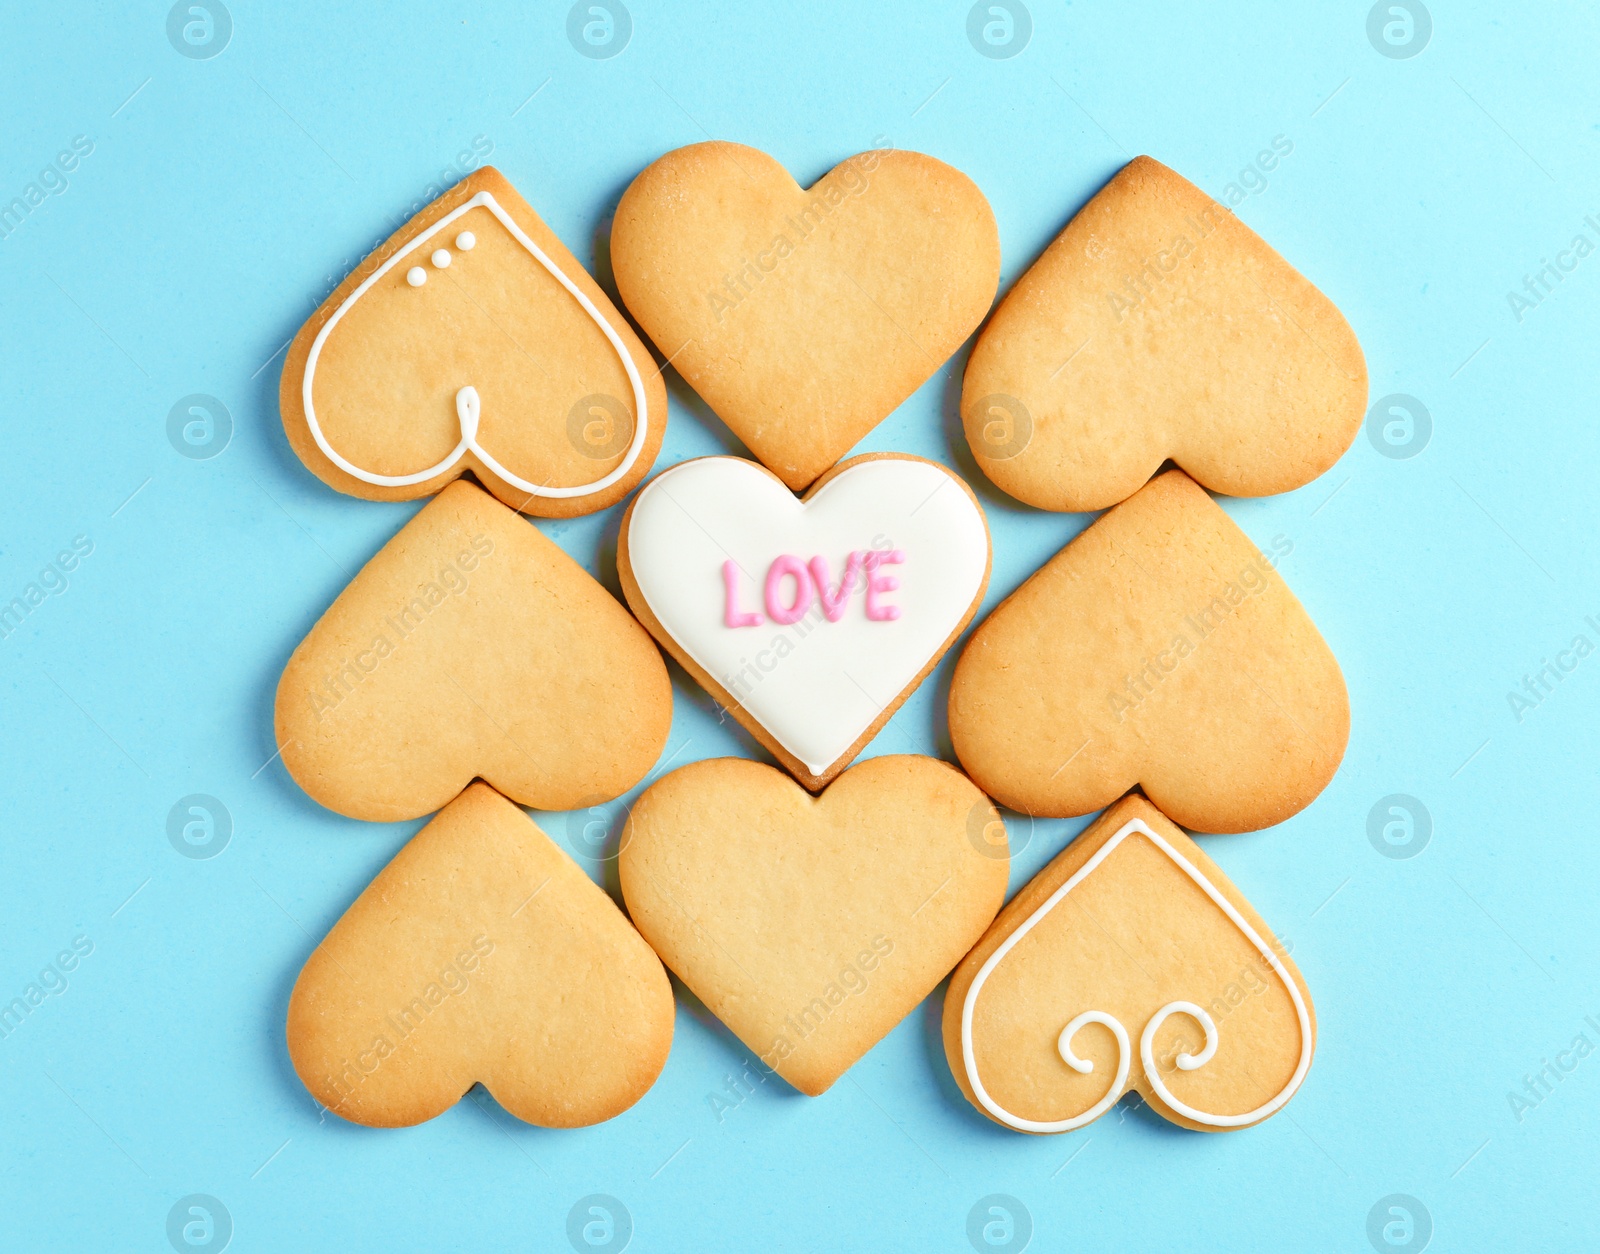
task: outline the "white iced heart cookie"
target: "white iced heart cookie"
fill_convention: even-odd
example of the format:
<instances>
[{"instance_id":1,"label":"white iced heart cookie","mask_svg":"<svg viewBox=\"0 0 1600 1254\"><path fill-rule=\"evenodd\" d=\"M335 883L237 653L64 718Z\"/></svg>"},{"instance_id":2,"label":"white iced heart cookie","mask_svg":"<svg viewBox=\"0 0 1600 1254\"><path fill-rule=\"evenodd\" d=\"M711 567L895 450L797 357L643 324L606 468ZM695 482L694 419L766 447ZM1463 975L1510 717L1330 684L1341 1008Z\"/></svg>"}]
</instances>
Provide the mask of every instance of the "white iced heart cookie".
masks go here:
<instances>
[{"instance_id":1,"label":"white iced heart cookie","mask_svg":"<svg viewBox=\"0 0 1600 1254\"><path fill-rule=\"evenodd\" d=\"M659 642L809 789L819 789L848 764L932 668L970 621L987 585L991 554L987 527L977 500L961 480L934 462L897 454L871 454L842 463L815 484L802 501L773 474L752 462L729 456L687 461L659 475L640 492L623 520L618 546L618 573L630 607Z\"/></svg>"}]
</instances>

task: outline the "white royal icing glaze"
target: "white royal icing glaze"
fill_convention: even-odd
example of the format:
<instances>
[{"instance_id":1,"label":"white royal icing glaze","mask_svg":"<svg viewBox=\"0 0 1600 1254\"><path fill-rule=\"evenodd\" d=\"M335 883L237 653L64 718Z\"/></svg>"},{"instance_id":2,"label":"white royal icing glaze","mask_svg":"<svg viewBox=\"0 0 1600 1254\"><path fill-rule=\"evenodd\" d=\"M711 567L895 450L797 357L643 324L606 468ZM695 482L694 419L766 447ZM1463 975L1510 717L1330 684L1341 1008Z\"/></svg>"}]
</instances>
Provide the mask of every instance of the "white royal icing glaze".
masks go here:
<instances>
[{"instance_id":1,"label":"white royal icing glaze","mask_svg":"<svg viewBox=\"0 0 1600 1254\"><path fill-rule=\"evenodd\" d=\"M1187 1014L1201 1025L1207 1042L1199 1054L1181 1053L1175 1061L1179 1070L1195 1070L1213 1059L1220 1037L1213 1019L1200 1005L1179 999L1160 1008L1145 1025L1140 1040L1140 1058L1149 1084L1170 1109L1195 1123L1221 1128L1247 1126L1275 1113L1294 1095L1308 1071L1312 1055L1312 1035L1308 1008L1298 987L1278 957L1243 916L1188 859L1140 819L1133 819L1123 826L1005 940L981 966L963 1001L961 1025L962 1058L968 1082L983 1108L1007 1126L1034 1133L1058 1133L1081 1127L1099 1117L1122 1096L1130 1068L1131 1052L1127 1032L1112 1015L1099 1011L1084 1012L1069 1022L1058 1037L1058 1051L1066 1063L1082 1074L1093 1070L1093 1062L1077 1058L1070 1048L1071 1039L1084 1024L1095 1021L1112 1029L1118 1044L1118 1072L1110 1088L1097 1103L1078 1116L1056 1121L1031 1120L1006 1111L987 1092L978 1074L972 1036L976 1000L989 976L1017 944L1132 833L1143 835L1179 867L1225 914L1276 973L1288 990L1297 1015L1302 1047L1296 1068L1284 1089L1257 1109L1237 1115L1218 1115L1191 1107L1172 1094L1161 1077L1153 1055L1153 1040L1162 1023L1173 1013Z\"/></svg>"},{"instance_id":2,"label":"white royal icing glaze","mask_svg":"<svg viewBox=\"0 0 1600 1254\"><path fill-rule=\"evenodd\" d=\"M456 236L455 243L459 251L469 251L476 246L476 238L473 232L467 231L463 231Z\"/></svg>"},{"instance_id":3,"label":"white royal icing glaze","mask_svg":"<svg viewBox=\"0 0 1600 1254\"><path fill-rule=\"evenodd\" d=\"M308 356L301 390L308 429L321 452L345 473L374 486L397 487L419 484L453 468L469 450L508 485L533 497L570 498L601 492L621 480L631 469L644 445L648 424L647 402L642 377L620 336L587 295L573 283L487 191L481 191L450 212L390 256L343 301L316 335ZM532 484L506 470L476 441L480 398L469 383L457 391L457 411L463 436L448 456L430 468L407 475L381 475L355 466L333 448L318 423L313 396L316 366L325 342L348 310L392 269L438 233L477 206L485 206L508 231L580 305L609 341L625 370L631 386L637 423L633 438L619 466L594 483L565 487ZM421 266L414 266L405 276L414 288L428 277ZM442 249L434 253L434 265L449 265L449 253ZM466 414L471 409L471 431Z\"/></svg>"},{"instance_id":4,"label":"white royal icing glaze","mask_svg":"<svg viewBox=\"0 0 1600 1254\"><path fill-rule=\"evenodd\" d=\"M448 268L451 263L452 258L450 253L447 249L441 248L434 251L431 256L431 261L434 266L441 269Z\"/></svg>"},{"instance_id":5,"label":"white royal icing glaze","mask_svg":"<svg viewBox=\"0 0 1600 1254\"><path fill-rule=\"evenodd\" d=\"M797 760L818 776L839 759L920 672L961 621L984 586L990 546L982 514L958 480L945 469L920 461L891 458L862 462L833 477L805 503L753 462L733 457L709 457L683 463L658 475L638 496L629 526L628 559L641 594L666 632ZM895 618L868 619L864 574L837 621L830 621L819 602L795 625L727 626L723 566L731 559L737 566L738 603L754 611L764 606L764 580L775 558L824 559L838 582L851 552L903 553L903 561L881 569L900 585L881 597L902 612Z\"/></svg>"}]
</instances>

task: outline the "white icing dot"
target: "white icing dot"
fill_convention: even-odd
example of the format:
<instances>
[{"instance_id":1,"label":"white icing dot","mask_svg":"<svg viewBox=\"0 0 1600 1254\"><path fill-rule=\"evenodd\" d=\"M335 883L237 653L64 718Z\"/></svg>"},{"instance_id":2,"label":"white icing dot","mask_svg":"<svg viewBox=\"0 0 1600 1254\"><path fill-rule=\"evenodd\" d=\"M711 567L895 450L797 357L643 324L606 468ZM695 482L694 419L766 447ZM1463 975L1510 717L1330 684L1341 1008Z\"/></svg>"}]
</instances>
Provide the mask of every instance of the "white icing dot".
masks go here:
<instances>
[{"instance_id":1,"label":"white icing dot","mask_svg":"<svg viewBox=\"0 0 1600 1254\"><path fill-rule=\"evenodd\" d=\"M408 283L413 287L419 287L425 283L427 277L426 272L421 266L414 266L407 271L406 278Z\"/></svg>"},{"instance_id":2,"label":"white icing dot","mask_svg":"<svg viewBox=\"0 0 1600 1254\"><path fill-rule=\"evenodd\" d=\"M464 231L456 236L455 243L458 249L462 251L469 251L475 246L476 242L475 235L469 231Z\"/></svg>"},{"instance_id":3,"label":"white icing dot","mask_svg":"<svg viewBox=\"0 0 1600 1254\"><path fill-rule=\"evenodd\" d=\"M432 253L431 260L433 265L438 268L445 268L449 266L452 260L451 255L447 249L439 249Z\"/></svg>"}]
</instances>

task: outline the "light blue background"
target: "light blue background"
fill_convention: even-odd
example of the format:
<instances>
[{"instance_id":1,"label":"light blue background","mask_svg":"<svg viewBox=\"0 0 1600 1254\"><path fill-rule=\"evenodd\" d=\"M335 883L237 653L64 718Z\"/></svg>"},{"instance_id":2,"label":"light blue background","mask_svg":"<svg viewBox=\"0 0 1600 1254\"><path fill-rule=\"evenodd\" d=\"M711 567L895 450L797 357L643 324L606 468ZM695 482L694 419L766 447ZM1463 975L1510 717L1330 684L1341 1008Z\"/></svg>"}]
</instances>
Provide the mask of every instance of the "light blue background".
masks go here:
<instances>
[{"instance_id":1,"label":"light blue background","mask_svg":"<svg viewBox=\"0 0 1600 1254\"><path fill-rule=\"evenodd\" d=\"M74 935L95 945L69 983L0 1043L0 1238L8 1249L165 1250L168 1208L190 1192L218 1196L234 1218L233 1250L564 1249L568 1208L591 1192L623 1200L640 1250L965 1250L968 1209L990 1192L1022 1200L1039 1249L1364 1249L1370 1207L1391 1192L1421 1199L1440 1249L1555 1248L1591 1232L1600 1057L1584 1062L1518 1123L1506 1095L1600 1015L1600 854L1593 839L1600 655L1518 722L1505 695L1598 615L1595 404L1600 258L1588 259L1519 324L1505 297L1600 211L1596 18L1577 7L1436 3L1431 44L1413 60L1385 59L1366 40L1366 5L1035 3L1032 43L1012 60L977 56L962 3L759 6L636 0L631 44L612 60L580 58L565 36L565 5L311 4L237 0L231 44L215 60L185 60L167 41L163 3L20 5L8 12L0 103L0 203L15 195L77 134L95 143L70 182L0 244L0 602L15 596L78 533L95 551L0 649L0 1002L17 995ZM654 1090L614 1122L581 1132L527 1128L479 1093L414 1131L367 1131L321 1115L290 1069L282 1036L287 995L307 952L420 823L369 826L322 811L272 762L271 695L288 653L349 579L416 509L337 496L287 449L275 405L282 345L359 256L388 233L474 137L581 259L590 261L621 191L660 152L712 136L761 146L808 184L849 153L884 143L930 152L972 175L1001 224L1005 291L1077 208L1133 153L1151 152L1217 196L1279 134L1294 150L1237 212L1336 301L1365 345L1373 395L1411 393L1432 411L1432 443L1409 461L1381 457L1364 433L1328 475L1292 495L1225 506L1257 543L1293 539L1283 571L1344 665L1355 720L1345 765L1317 803L1281 828L1204 844L1293 948L1321 1020L1316 1066L1284 1115L1238 1135L1191 1135L1126 1104L1086 1130L1053 1139L1016 1136L983 1120L957 1095L938 1042L939 991L818 1100L771 1080L719 1122L707 1099L750 1055L682 989L672 1057ZM1089 520L1017 507L977 476L954 417L964 350L862 444L943 459L980 493L995 535L992 607ZM212 461L182 459L165 437L168 407L195 391L221 397L235 418L232 445ZM949 658L868 750L944 753ZM224 799L236 829L213 860L180 858L164 834L173 801L199 791ZM1415 795L1433 815L1432 844L1409 861L1381 857L1367 839L1368 809L1390 792ZM669 755L755 753L679 672ZM674 376L670 424L659 465L736 445ZM615 590L616 510L543 529ZM1083 823L1019 822L1012 886L1023 884Z\"/></svg>"}]
</instances>

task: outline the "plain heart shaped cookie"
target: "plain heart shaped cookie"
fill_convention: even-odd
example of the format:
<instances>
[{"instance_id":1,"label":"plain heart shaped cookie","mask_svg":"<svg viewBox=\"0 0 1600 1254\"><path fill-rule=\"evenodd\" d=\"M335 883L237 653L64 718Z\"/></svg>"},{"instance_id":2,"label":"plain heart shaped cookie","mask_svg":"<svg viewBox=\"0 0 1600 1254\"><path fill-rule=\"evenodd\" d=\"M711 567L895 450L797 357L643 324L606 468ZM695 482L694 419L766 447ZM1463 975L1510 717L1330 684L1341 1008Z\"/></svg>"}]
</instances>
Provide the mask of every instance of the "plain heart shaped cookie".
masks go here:
<instances>
[{"instance_id":1,"label":"plain heart shaped cookie","mask_svg":"<svg viewBox=\"0 0 1600 1254\"><path fill-rule=\"evenodd\" d=\"M741 759L711 759L680 768L650 786L634 805L620 845L619 872L624 899L635 924L661 958L763 1063L805 1094L819 1095L922 1000L986 928L1003 900L1010 865L1002 820L988 799L954 768L933 758L893 756L872 759L847 771L819 797L812 797L775 769Z\"/></svg>"},{"instance_id":2,"label":"plain heart shaped cookie","mask_svg":"<svg viewBox=\"0 0 1600 1254\"><path fill-rule=\"evenodd\" d=\"M422 829L364 891L307 960L289 1000L286 1037L293 1066L314 1097L335 1113L356 1123L387 1127L413 1125L441 1114L478 1081L515 1117L544 1127L578 1127L612 1118L644 1096L667 1061L674 1023L673 993L660 962L612 901L521 811L486 785L474 784Z\"/></svg>"},{"instance_id":3,"label":"plain heart shaped cookie","mask_svg":"<svg viewBox=\"0 0 1600 1254\"><path fill-rule=\"evenodd\" d=\"M1004 491L1041 509L1100 510L1131 496L1169 457L1208 489L1237 496L1262 496L1298 487L1323 473L1345 452L1360 427L1366 405L1367 377L1363 353L1348 323L1329 300L1227 209L1159 162L1140 156L1121 170L1073 219L1007 296L973 347L963 384L962 411L967 437L980 468Z\"/></svg>"},{"instance_id":4,"label":"plain heart shaped cookie","mask_svg":"<svg viewBox=\"0 0 1600 1254\"><path fill-rule=\"evenodd\" d=\"M891 453L851 458L825 477L801 501L770 472L742 458L698 458L662 472L641 491L624 517L618 543L618 571L627 602L655 638L808 788L819 789L848 764L921 681L970 621L987 585L991 546L982 510L968 487L946 469L929 461Z\"/></svg>"},{"instance_id":5,"label":"plain heart shaped cookie","mask_svg":"<svg viewBox=\"0 0 1600 1254\"><path fill-rule=\"evenodd\" d=\"M756 457L793 489L803 490L936 371L987 314L999 281L998 230L986 199L968 177L932 157L901 151L871 151L846 159L809 189L802 189L779 163L758 149L711 141L670 152L643 170L619 201L611 237L611 258L621 299L664 355Z\"/></svg>"},{"instance_id":6,"label":"plain heart shaped cookie","mask_svg":"<svg viewBox=\"0 0 1600 1254\"><path fill-rule=\"evenodd\" d=\"M1310 803L1330 780L1342 758L1349 731L1349 702L1338 662L1274 567L1293 545L1280 536L1271 558L1259 551L1209 496L1182 472L1171 470L1088 527L991 614L971 636L955 668L949 703L950 730L957 756L977 784L1012 809L1037 815L1072 816L1099 810L1137 785L1176 822L1204 833L1254 830L1280 822Z\"/></svg>"},{"instance_id":7,"label":"plain heart shaped cookie","mask_svg":"<svg viewBox=\"0 0 1600 1254\"><path fill-rule=\"evenodd\" d=\"M503 176L484 166L427 206L364 260L327 298L290 344L280 384L280 406L289 442L308 467L334 489L368 499L397 500L430 495L469 470L503 502L523 512L556 518L589 513L619 501L648 471L661 445L667 415L665 385L647 350L599 286Z\"/></svg>"},{"instance_id":8,"label":"plain heart shaped cookie","mask_svg":"<svg viewBox=\"0 0 1600 1254\"><path fill-rule=\"evenodd\" d=\"M424 507L355 577L292 654L277 689L275 724L284 765L305 791L324 806L355 818L387 822L418 817L439 809L478 776L525 806L559 812L617 796L645 776L665 745L671 718L671 689L664 663L647 634L611 595L535 527L470 483L455 483Z\"/></svg>"},{"instance_id":9,"label":"plain heart shaped cookie","mask_svg":"<svg viewBox=\"0 0 1600 1254\"><path fill-rule=\"evenodd\" d=\"M943 1037L952 1071L967 1098L994 1121L1030 1134L1058 1133L1084 1126L1108 1110L1132 1086L1166 1119L1196 1130L1219 1131L1252 1126L1281 1109L1300 1087L1313 1060L1316 1030L1309 990L1285 950L1246 899L1197 845L1143 798L1132 795L1110 809L1016 895L952 976L944 1004Z\"/></svg>"}]
</instances>

